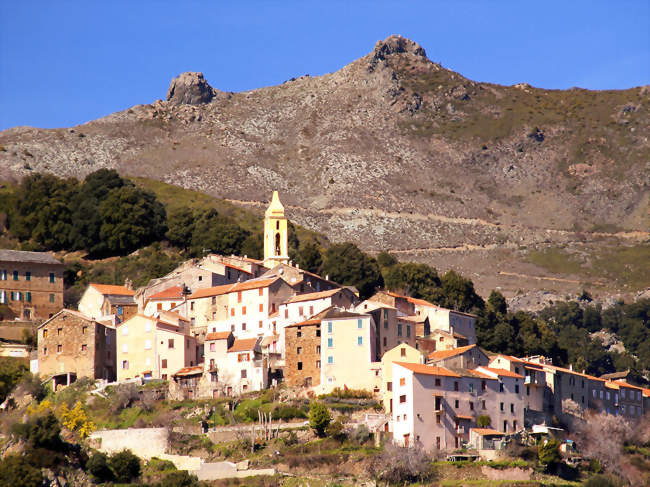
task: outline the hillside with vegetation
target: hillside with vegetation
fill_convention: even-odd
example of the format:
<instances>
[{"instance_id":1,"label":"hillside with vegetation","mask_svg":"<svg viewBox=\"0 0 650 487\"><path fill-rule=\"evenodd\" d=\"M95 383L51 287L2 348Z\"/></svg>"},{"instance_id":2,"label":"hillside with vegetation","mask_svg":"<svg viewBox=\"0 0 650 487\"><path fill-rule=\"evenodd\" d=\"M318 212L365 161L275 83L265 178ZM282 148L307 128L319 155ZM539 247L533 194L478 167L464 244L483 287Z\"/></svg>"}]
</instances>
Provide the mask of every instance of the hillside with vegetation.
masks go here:
<instances>
[{"instance_id":1,"label":"hillside with vegetation","mask_svg":"<svg viewBox=\"0 0 650 487\"><path fill-rule=\"evenodd\" d=\"M298 225L326 234L333 242L351 242L372 255L386 249L401 259L422 262L447 272L450 268L471 276L483 296L499 285L506 296L542 290L561 296L587 288L596 297L622 293L628 297L647 287L650 257L648 203L650 92L647 86L620 90L548 90L521 83L510 87L473 81L434 62L418 44L397 35L378 42L370 53L327 75L291 77L283 84L240 93L226 93L211 87L200 73L186 73L173 80L166 99L140 105L73 128L41 129L18 127L0 132L0 164L4 178L17 178L42 171L60 176L84 176L100 168L117 168L121 175L143 177L178 185L222 198L245 208L262 209L273 189L280 191L291 219Z\"/></svg>"}]
</instances>

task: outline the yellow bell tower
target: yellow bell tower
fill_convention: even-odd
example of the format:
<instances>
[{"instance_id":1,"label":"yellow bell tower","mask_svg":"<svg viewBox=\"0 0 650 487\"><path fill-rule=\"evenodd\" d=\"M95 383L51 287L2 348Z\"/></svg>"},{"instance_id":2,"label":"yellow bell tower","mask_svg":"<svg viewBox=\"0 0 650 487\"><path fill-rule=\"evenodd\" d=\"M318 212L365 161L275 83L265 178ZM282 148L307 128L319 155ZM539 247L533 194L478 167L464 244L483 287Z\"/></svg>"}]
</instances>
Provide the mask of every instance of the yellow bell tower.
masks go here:
<instances>
[{"instance_id":1,"label":"yellow bell tower","mask_svg":"<svg viewBox=\"0 0 650 487\"><path fill-rule=\"evenodd\" d=\"M289 260L288 253L288 229L283 206L279 198L278 192L274 190L271 202L265 213L264 228L264 267L273 268L282 263L288 264Z\"/></svg>"}]
</instances>

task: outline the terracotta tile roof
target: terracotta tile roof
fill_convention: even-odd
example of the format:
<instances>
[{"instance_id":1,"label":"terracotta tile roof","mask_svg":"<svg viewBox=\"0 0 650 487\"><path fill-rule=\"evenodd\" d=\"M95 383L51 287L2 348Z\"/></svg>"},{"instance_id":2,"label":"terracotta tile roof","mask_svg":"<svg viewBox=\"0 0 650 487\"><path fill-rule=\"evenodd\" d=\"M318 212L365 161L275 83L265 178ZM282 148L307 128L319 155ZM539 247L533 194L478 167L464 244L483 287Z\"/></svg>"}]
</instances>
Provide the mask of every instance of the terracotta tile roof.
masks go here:
<instances>
[{"instance_id":1,"label":"terracotta tile roof","mask_svg":"<svg viewBox=\"0 0 650 487\"><path fill-rule=\"evenodd\" d=\"M274 277L275 278L263 279L257 279L246 281L239 283L235 284L232 290L232 292L249 290L267 287L274 283L278 278Z\"/></svg>"},{"instance_id":2,"label":"terracotta tile roof","mask_svg":"<svg viewBox=\"0 0 650 487\"><path fill-rule=\"evenodd\" d=\"M235 340L231 348L228 349L228 352L250 351L254 349L258 339L256 338L252 338L248 339L239 339Z\"/></svg>"},{"instance_id":3,"label":"terracotta tile roof","mask_svg":"<svg viewBox=\"0 0 650 487\"><path fill-rule=\"evenodd\" d=\"M613 382L619 386L619 387L623 387L630 388L643 391L644 389L641 387L637 386L621 381L615 381Z\"/></svg>"},{"instance_id":4,"label":"terracotta tile roof","mask_svg":"<svg viewBox=\"0 0 650 487\"><path fill-rule=\"evenodd\" d=\"M650 388L644 388L646 389L642 389L643 396L650 397Z\"/></svg>"},{"instance_id":5,"label":"terracotta tile roof","mask_svg":"<svg viewBox=\"0 0 650 487\"><path fill-rule=\"evenodd\" d=\"M231 268L236 270L247 274L252 275L252 273L240 267L235 266L230 264L224 263L224 266Z\"/></svg>"},{"instance_id":6,"label":"terracotta tile roof","mask_svg":"<svg viewBox=\"0 0 650 487\"><path fill-rule=\"evenodd\" d=\"M470 345L449 350L435 351L429 354L428 358L435 360L440 360L452 357L463 353L477 346L473 344Z\"/></svg>"},{"instance_id":7,"label":"terracotta tile roof","mask_svg":"<svg viewBox=\"0 0 650 487\"><path fill-rule=\"evenodd\" d=\"M102 294L107 295L113 295L134 296L136 291L128 289L124 286L91 283L88 285L93 287Z\"/></svg>"},{"instance_id":8,"label":"terracotta tile roof","mask_svg":"<svg viewBox=\"0 0 650 487\"><path fill-rule=\"evenodd\" d=\"M234 286L234 284L225 284L227 285L222 285L198 290L188 297L188 299L196 299L215 296L226 294L230 292Z\"/></svg>"},{"instance_id":9,"label":"terracotta tile roof","mask_svg":"<svg viewBox=\"0 0 650 487\"><path fill-rule=\"evenodd\" d=\"M402 316L398 317L398 320L402 320L411 322L418 323L424 322L427 318L426 316L408 315L410 316Z\"/></svg>"},{"instance_id":10,"label":"terracotta tile roof","mask_svg":"<svg viewBox=\"0 0 650 487\"><path fill-rule=\"evenodd\" d=\"M524 363L524 361L513 356L511 356L503 354L498 354L497 357L502 357L510 361L518 363Z\"/></svg>"},{"instance_id":11,"label":"terracotta tile roof","mask_svg":"<svg viewBox=\"0 0 650 487\"><path fill-rule=\"evenodd\" d=\"M269 318L277 317L279 315L279 311L276 310L276 311L270 314L269 313Z\"/></svg>"},{"instance_id":12,"label":"terracotta tile roof","mask_svg":"<svg viewBox=\"0 0 650 487\"><path fill-rule=\"evenodd\" d=\"M342 289L337 288L329 290L318 292L297 295L284 302L287 303L291 303L307 301L312 300L322 299L330 297L334 295Z\"/></svg>"},{"instance_id":13,"label":"terracotta tile roof","mask_svg":"<svg viewBox=\"0 0 650 487\"><path fill-rule=\"evenodd\" d=\"M202 374L203 372L203 367L201 366L193 366L191 367L186 367L181 369L173 375L176 376L182 376L191 375Z\"/></svg>"},{"instance_id":14,"label":"terracotta tile roof","mask_svg":"<svg viewBox=\"0 0 650 487\"><path fill-rule=\"evenodd\" d=\"M226 331L224 332L216 332L208 333L205 338L206 341L217 340L226 339L231 335L231 331Z\"/></svg>"},{"instance_id":15,"label":"terracotta tile roof","mask_svg":"<svg viewBox=\"0 0 650 487\"><path fill-rule=\"evenodd\" d=\"M320 319L310 319L305 321L285 326L285 328L289 328L303 326L307 326L318 325L322 322L321 321Z\"/></svg>"},{"instance_id":16,"label":"terracotta tile roof","mask_svg":"<svg viewBox=\"0 0 650 487\"><path fill-rule=\"evenodd\" d=\"M149 296L149 300L165 299L169 299L182 298L184 289L180 286L174 286Z\"/></svg>"},{"instance_id":17,"label":"terracotta tile roof","mask_svg":"<svg viewBox=\"0 0 650 487\"><path fill-rule=\"evenodd\" d=\"M500 376L515 378L523 379L525 377L521 375L510 371L506 369L493 368L489 367L480 367L480 369L486 370L494 373Z\"/></svg>"},{"instance_id":18,"label":"terracotta tile roof","mask_svg":"<svg viewBox=\"0 0 650 487\"><path fill-rule=\"evenodd\" d=\"M407 369L417 374L431 375L453 377L461 377L461 376L443 367L428 365L412 363L400 362L392 362Z\"/></svg>"},{"instance_id":19,"label":"terracotta tile roof","mask_svg":"<svg viewBox=\"0 0 650 487\"><path fill-rule=\"evenodd\" d=\"M456 414L458 415L454 416L459 419L466 420L470 420L470 421L474 419L473 416L465 415Z\"/></svg>"},{"instance_id":20,"label":"terracotta tile roof","mask_svg":"<svg viewBox=\"0 0 650 487\"><path fill-rule=\"evenodd\" d=\"M473 431L478 434L482 436L502 436L506 434L490 428L471 428L470 431Z\"/></svg>"},{"instance_id":21,"label":"terracotta tile roof","mask_svg":"<svg viewBox=\"0 0 650 487\"><path fill-rule=\"evenodd\" d=\"M619 390L619 385L613 382L609 382L609 381L605 383L605 387L610 389Z\"/></svg>"}]
</instances>

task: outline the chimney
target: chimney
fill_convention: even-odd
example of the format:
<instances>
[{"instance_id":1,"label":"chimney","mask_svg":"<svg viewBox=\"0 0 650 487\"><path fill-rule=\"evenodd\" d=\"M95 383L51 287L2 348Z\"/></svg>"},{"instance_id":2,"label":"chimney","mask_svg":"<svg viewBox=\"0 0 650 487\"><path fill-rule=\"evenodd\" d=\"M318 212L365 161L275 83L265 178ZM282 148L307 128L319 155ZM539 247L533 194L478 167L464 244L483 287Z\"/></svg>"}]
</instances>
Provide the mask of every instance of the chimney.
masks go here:
<instances>
[{"instance_id":1,"label":"chimney","mask_svg":"<svg viewBox=\"0 0 650 487\"><path fill-rule=\"evenodd\" d=\"M124 283L124 287L129 290L133 290L133 284L131 279L127 278L126 278Z\"/></svg>"}]
</instances>

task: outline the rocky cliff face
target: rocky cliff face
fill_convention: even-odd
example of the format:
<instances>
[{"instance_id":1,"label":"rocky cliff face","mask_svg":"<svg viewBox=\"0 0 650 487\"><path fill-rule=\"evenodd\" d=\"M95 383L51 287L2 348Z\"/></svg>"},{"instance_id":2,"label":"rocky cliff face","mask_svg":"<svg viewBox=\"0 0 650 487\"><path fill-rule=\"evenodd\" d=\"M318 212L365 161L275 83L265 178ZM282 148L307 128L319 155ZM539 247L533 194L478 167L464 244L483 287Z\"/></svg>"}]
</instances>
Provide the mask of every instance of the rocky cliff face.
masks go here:
<instances>
[{"instance_id":1,"label":"rocky cliff face","mask_svg":"<svg viewBox=\"0 0 650 487\"><path fill-rule=\"evenodd\" d=\"M274 188L280 191L292 220L325 233L333 240L352 240L370 252L388 248L401 257L425 261L444 269L453 267L472 276L482 290L501 285L507 290L550 287L556 291L583 286L587 276L576 276L573 268L551 270L531 263L529 252L560 246L589 267L591 254L602 246L638 245L648 237L650 95L647 87L619 91L543 90L524 84L505 86L471 81L429 60L422 46L398 35L378 42L372 52L333 73L317 77L304 76L279 85L243 93L225 94L211 87L200 73L184 73L172 81L166 100L138 106L71 129L14 128L0 133L0 167L4 174L19 176L38 170L79 177L101 167L114 167L128 175L148 176L232 200L251 207L263 207Z\"/></svg>"}]
</instances>

